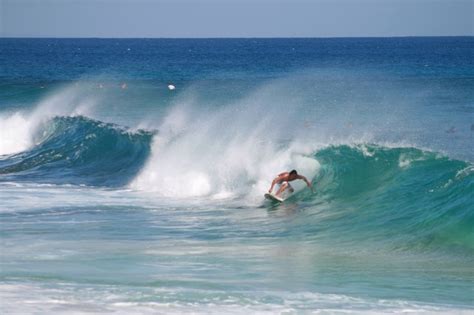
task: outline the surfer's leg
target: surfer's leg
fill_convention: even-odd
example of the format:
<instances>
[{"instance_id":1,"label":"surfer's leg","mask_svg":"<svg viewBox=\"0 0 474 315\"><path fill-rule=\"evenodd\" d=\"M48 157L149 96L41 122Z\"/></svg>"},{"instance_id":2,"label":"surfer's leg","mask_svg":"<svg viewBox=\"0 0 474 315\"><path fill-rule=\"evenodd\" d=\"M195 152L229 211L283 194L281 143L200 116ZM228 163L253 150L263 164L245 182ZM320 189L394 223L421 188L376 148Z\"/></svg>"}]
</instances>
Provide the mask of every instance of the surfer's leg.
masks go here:
<instances>
[{"instance_id":1,"label":"surfer's leg","mask_svg":"<svg viewBox=\"0 0 474 315\"><path fill-rule=\"evenodd\" d=\"M279 197L281 193L283 193L285 191L289 184L287 183L289 182L283 182L280 186L276 194L274 195Z\"/></svg>"},{"instance_id":2,"label":"surfer's leg","mask_svg":"<svg viewBox=\"0 0 474 315\"><path fill-rule=\"evenodd\" d=\"M288 188L291 194L292 193L294 192L294 188L292 187L290 183L288 183Z\"/></svg>"}]
</instances>

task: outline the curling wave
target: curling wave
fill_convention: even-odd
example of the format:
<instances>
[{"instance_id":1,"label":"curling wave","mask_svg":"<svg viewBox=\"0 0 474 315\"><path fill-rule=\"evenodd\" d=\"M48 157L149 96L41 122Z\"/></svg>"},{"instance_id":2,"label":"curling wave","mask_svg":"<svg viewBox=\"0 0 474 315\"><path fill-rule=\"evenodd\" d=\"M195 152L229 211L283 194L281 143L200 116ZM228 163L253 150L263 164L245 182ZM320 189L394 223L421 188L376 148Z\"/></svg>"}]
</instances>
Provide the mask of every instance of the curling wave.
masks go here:
<instances>
[{"instance_id":1,"label":"curling wave","mask_svg":"<svg viewBox=\"0 0 474 315\"><path fill-rule=\"evenodd\" d=\"M474 188L474 168L472 164L414 148L392 148L365 144L361 145L330 146L317 152L314 156L321 165L318 176L313 183L318 191L314 196L308 191L302 191L291 198L299 203L304 203L307 214L298 227L298 233L302 233L311 239L351 246L370 243L375 247L377 243L392 250L441 251L457 252L463 255L474 250L474 234L472 228L474 224L474 210L472 200L472 192Z\"/></svg>"},{"instance_id":2,"label":"curling wave","mask_svg":"<svg viewBox=\"0 0 474 315\"><path fill-rule=\"evenodd\" d=\"M150 142L153 133L141 130L132 132L113 124L108 124L81 116L73 117L55 117L42 123L35 131L36 145L23 152L11 155L0 156L0 172L2 181L22 181L40 183L105 186L123 186L136 174L149 154Z\"/></svg>"}]
</instances>

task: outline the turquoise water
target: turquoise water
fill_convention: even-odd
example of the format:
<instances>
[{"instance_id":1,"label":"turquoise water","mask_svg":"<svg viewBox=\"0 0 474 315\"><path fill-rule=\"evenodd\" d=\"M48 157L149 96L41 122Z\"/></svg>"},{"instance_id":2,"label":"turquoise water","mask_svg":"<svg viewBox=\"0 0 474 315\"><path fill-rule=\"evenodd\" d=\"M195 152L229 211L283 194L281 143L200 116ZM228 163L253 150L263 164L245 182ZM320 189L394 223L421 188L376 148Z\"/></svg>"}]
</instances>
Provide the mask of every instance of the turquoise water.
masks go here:
<instances>
[{"instance_id":1,"label":"turquoise water","mask_svg":"<svg viewBox=\"0 0 474 315\"><path fill-rule=\"evenodd\" d=\"M145 40L0 39L0 309L7 314L68 314L72 313L165 314L197 313L226 314L439 313L470 314L473 310L474 207L473 124L474 77L473 38L409 38L403 39ZM268 202L263 197L276 173L295 168L313 181L314 194L301 183L295 183L296 192L280 205Z\"/></svg>"}]
</instances>

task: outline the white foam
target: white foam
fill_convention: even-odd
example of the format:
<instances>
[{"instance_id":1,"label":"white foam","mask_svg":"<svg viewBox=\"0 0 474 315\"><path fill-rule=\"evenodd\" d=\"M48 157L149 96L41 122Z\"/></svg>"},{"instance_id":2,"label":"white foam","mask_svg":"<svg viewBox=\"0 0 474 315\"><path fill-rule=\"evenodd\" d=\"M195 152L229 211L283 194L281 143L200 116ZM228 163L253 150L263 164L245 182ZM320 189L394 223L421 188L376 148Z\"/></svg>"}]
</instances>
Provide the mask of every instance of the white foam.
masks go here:
<instances>
[{"instance_id":1,"label":"white foam","mask_svg":"<svg viewBox=\"0 0 474 315\"><path fill-rule=\"evenodd\" d=\"M314 177L319 166L318 162L313 158L314 148L296 138L294 130L300 129L297 123L293 124L294 108L285 108L286 104L275 101L267 107L269 91L265 91L251 96L237 104L232 104L213 110L205 110L193 105L192 100L182 102L173 107L158 125L159 132L153 139L151 156L139 175L131 182L130 187L137 190L153 191L158 195L177 198L184 198L206 196L216 199L233 196L246 196L249 200L256 197L260 200L263 193L267 191L273 178L280 172L295 169L310 179ZM259 102L262 98L260 93L264 93L266 102ZM296 189L304 188L296 183Z\"/></svg>"},{"instance_id":2,"label":"white foam","mask_svg":"<svg viewBox=\"0 0 474 315\"><path fill-rule=\"evenodd\" d=\"M102 314L106 313L121 314L274 314L393 314L413 313L418 314L472 314L472 310L467 307L414 302L402 300L388 300L365 299L337 294L325 294L313 292L258 291L225 291L197 290L182 288L152 288L103 285L62 283L48 284L8 282L0 284L0 298L2 302L2 311L7 314Z\"/></svg>"},{"instance_id":3,"label":"white foam","mask_svg":"<svg viewBox=\"0 0 474 315\"><path fill-rule=\"evenodd\" d=\"M32 145L32 130L34 126L34 122L28 118L27 114L20 112L16 112L11 114L5 114L0 116L0 155L17 153L25 150Z\"/></svg>"}]
</instances>

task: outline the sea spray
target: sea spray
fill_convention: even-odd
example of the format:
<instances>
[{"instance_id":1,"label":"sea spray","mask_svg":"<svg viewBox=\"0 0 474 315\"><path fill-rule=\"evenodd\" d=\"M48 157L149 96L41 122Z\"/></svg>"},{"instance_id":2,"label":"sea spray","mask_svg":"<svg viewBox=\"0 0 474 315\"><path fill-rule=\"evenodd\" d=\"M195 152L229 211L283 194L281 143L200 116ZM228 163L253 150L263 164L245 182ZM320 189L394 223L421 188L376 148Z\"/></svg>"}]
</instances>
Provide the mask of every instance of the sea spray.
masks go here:
<instances>
[{"instance_id":1,"label":"sea spray","mask_svg":"<svg viewBox=\"0 0 474 315\"><path fill-rule=\"evenodd\" d=\"M215 109L203 107L195 108L187 101L172 107L159 126L152 145L152 154L147 164L130 186L135 189L153 191L163 196L176 197L186 197L209 196L213 198L245 196L249 199L261 198L262 192L267 191L271 181L278 173L295 168L310 179L316 175L319 164L312 156L313 150L310 144L306 144L294 137L298 122L297 110L276 99L272 101L268 96L275 87L266 87L238 103ZM296 184L297 190L302 189Z\"/></svg>"},{"instance_id":2,"label":"sea spray","mask_svg":"<svg viewBox=\"0 0 474 315\"><path fill-rule=\"evenodd\" d=\"M35 144L39 143L46 134L42 134L38 128L46 123L50 119L56 116L83 115L90 115L92 110L97 101L84 92L80 85L72 84L53 92L39 103L31 111L16 111L12 113L0 113L0 155L15 154L27 150Z\"/></svg>"}]
</instances>

